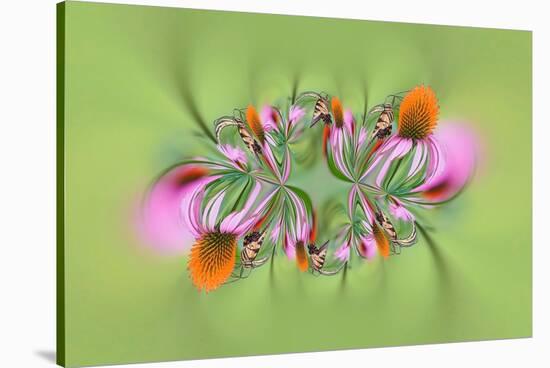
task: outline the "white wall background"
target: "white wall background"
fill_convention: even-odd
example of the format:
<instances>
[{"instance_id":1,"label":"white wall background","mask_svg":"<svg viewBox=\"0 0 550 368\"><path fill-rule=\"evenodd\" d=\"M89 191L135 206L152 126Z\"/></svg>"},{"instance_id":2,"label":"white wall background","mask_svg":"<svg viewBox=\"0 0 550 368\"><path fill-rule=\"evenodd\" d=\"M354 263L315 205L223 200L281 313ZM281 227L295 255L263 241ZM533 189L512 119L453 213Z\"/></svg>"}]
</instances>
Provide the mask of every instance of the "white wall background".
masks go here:
<instances>
[{"instance_id":1,"label":"white wall background","mask_svg":"<svg viewBox=\"0 0 550 368\"><path fill-rule=\"evenodd\" d=\"M0 314L0 367L50 367L54 365L55 341L55 0L1 1L0 10ZM287 14L322 16L534 30L534 208L534 338L528 339L300 354L136 365L132 367L238 367L342 367L386 366L429 367L497 366L502 367L548 367L550 362L550 291L550 246L547 236L550 217L548 213L549 201L550 115L546 110L550 102L550 12L545 1L496 1L464 0L449 2L435 0L337 1L281 0L269 2L256 0L134 1L112 1L113 2Z\"/></svg>"}]
</instances>

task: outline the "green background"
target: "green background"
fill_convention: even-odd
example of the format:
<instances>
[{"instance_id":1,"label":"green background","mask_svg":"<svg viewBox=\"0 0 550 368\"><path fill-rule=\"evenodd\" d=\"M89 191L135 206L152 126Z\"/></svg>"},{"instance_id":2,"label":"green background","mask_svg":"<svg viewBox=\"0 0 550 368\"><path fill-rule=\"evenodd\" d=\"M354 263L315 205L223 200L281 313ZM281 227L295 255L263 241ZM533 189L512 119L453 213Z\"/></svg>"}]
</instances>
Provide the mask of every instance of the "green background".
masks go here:
<instances>
[{"instance_id":1,"label":"green background","mask_svg":"<svg viewBox=\"0 0 550 368\"><path fill-rule=\"evenodd\" d=\"M58 321L65 342L58 347L67 365L87 365L339 349L532 336L531 253L531 32L191 10L167 8L67 2L65 22L64 141L64 266L64 319ZM186 275L186 254L168 256L141 245L132 227L132 211L152 177L181 158L204 153L205 140L195 137L196 125L186 102L192 95L199 113L209 122L251 102L257 105L288 96L297 77L299 90L320 90L340 96L345 105L361 110L365 92L370 105L382 101L386 95L423 83L433 86L439 97L442 120L465 120L474 125L484 141L484 157L478 177L462 198L445 210L432 212L435 246L421 239L418 245L384 262L378 260L353 267L343 276L317 278L298 272L294 264L279 255L273 267L258 269L252 277L205 295L197 292ZM293 181L311 193L314 201L345 188L320 165L314 171L293 173Z\"/></svg>"}]
</instances>

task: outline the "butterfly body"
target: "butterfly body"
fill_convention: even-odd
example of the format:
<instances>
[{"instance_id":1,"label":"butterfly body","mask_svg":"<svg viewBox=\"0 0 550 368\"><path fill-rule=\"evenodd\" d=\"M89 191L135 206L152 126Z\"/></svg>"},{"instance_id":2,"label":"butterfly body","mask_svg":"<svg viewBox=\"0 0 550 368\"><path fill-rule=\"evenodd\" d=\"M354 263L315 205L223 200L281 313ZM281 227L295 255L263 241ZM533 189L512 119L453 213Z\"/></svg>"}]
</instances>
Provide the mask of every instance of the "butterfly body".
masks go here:
<instances>
[{"instance_id":1,"label":"butterfly body","mask_svg":"<svg viewBox=\"0 0 550 368\"><path fill-rule=\"evenodd\" d=\"M244 143L250 151L256 155L260 155L262 153L262 149L260 145L249 132L246 128L244 124L240 124L238 127L238 131L240 136Z\"/></svg>"},{"instance_id":2,"label":"butterfly body","mask_svg":"<svg viewBox=\"0 0 550 368\"><path fill-rule=\"evenodd\" d=\"M322 121L328 125L332 124L332 119L329 110L328 103L329 103L327 99L321 96L320 95L315 104L311 126L315 125L318 121Z\"/></svg>"},{"instance_id":3,"label":"butterfly body","mask_svg":"<svg viewBox=\"0 0 550 368\"><path fill-rule=\"evenodd\" d=\"M391 135L392 131L392 123L394 119L394 115L392 105L387 103L380 107L381 111L380 115L377 120L374 130L371 136L371 139L378 138L376 139L382 140L386 138Z\"/></svg>"},{"instance_id":4,"label":"butterfly body","mask_svg":"<svg viewBox=\"0 0 550 368\"><path fill-rule=\"evenodd\" d=\"M318 249L315 244L308 244L308 252L312 261L312 265L311 266L314 271L320 272L323 267L325 263L327 253L328 245L328 241L320 247Z\"/></svg>"},{"instance_id":5,"label":"butterfly body","mask_svg":"<svg viewBox=\"0 0 550 368\"><path fill-rule=\"evenodd\" d=\"M256 259L265 238L265 231L263 232L253 231L245 236L243 243L243 248L241 252L241 263L243 267L248 268L252 268L260 265Z\"/></svg>"},{"instance_id":6,"label":"butterfly body","mask_svg":"<svg viewBox=\"0 0 550 368\"><path fill-rule=\"evenodd\" d=\"M381 212L377 212L376 215L376 219L378 223L388 236L389 236L390 240L394 241L397 240L397 234L395 229L393 225L389 219L385 214Z\"/></svg>"},{"instance_id":7,"label":"butterfly body","mask_svg":"<svg viewBox=\"0 0 550 368\"><path fill-rule=\"evenodd\" d=\"M412 224L412 229L410 234L405 238L398 239L397 234L394 226L386 215L381 212L376 212L376 220L380 226L388 236L392 243L404 247L409 247L416 243L417 232L416 231L416 226L414 222Z\"/></svg>"},{"instance_id":8,"label":"butterfly body","mask_svg":"<svg viewBox=\"0 0 550 368\"><path fill-rule=\"evenodd\" d=\"M215 128L216 136L218 143L221 142L220 138L222 130L227 127L232 126L237 127L238 133L248 150L258 156L262 154L262 147L258 142L247 129L245 124L241 119L234 117L224 117L217 120L215 124Z\"/></svg>"}]
</instances>

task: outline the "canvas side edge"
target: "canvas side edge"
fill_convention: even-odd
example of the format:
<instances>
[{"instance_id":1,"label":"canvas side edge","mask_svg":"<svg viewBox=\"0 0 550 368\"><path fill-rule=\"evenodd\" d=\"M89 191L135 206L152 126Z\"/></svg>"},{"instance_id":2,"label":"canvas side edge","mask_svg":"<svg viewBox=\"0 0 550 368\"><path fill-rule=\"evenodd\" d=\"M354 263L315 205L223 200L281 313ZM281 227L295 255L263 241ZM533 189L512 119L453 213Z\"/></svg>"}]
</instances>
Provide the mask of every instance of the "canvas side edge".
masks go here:
<instances>
[{"instance_id":1,"label":"canvas side edge","mask_svg":"<svg viewBox=\"0 0 550 368\"><path fill-rule=\"evenodd\" d=\"M66 363L65 340L65 253L64 230L64 193L65 189L64 176L65 172L64 167L64 130L65 108L65 16L66 6L65 2L56 4L56 363L64 367Z\"/></svg>"}]
</instances>

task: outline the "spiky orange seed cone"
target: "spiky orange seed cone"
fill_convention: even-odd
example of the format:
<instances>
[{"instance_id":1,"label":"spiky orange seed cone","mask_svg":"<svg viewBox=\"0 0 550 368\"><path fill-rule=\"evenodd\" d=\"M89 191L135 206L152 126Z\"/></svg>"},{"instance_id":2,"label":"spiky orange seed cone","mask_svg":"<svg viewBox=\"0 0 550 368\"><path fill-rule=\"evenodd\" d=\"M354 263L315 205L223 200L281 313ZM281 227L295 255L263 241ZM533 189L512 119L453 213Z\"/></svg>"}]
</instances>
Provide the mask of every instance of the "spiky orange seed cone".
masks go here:
<instances>
[{"instance_id":1,"label":"spiky orange seed cone","mask_svg":"<svg viewBox=\"0 0 550 368\"><path fill-rule=\"evenodd\" d=\"M258 114L255 108L251 105L249 105L246 112L246 119L249 126L256 136L260 141L263 145L265 138L264 130L262 125Z\"/></svg>"},{"instance_id":2,"label":"spiky orange seed cone","mask_svg":"<svg viewBox=\"0 0 550 368\"><path fill-rule=\"evenodd\" d=\"M305 246L303 241L298 241L296 245L296 257L297 265L300 271L304 272L307 271L308 265L308 260L307 258Z\"/></svg>"},{"instance_id":3,"label":"spiky orange seed cone","mask_svg":"<svg viewBox=\"0 0 550 368\"><path fill-rule=\"evenodd\" d=\"M373 233L374 237L378 250L378 251L384 258L388 258L390 254L390 246L389 241L387 237L384 233L382 229L376 224L374 224L373 227Z\"/></svg>"},{"instance_id":4,"label":"spiky orange seed cone","mask_svg":"<svg viewBox=\"0 0 550 368\"><path fill-rule=\"evenodd\" d=\"M334 119L335 124L338 128L342 127L344 123L343 114L343 110L342 105L338 97L332 97L331 101L332 111Z\"/></svg>"},{"instance_id":5,"label":"spiky orange seed cone","mask_svg":"<svg viewBox=\"0 0 550 368\"><path fill-rule=\"evenodd\" d=\"M237 247L237 239L235 234L214 232L205 234L198 238L192 247L189 260L188 267L192 281L199 291L203 289L208 292L215 289L225 282L229 277L234 267Z\"/></svg>"},{"instance_id":6,"label":"spiky orange seed cone","mask_svg":"<svg viewBox=\"0 0 550 368\"><path fill-rule=\"evenodd\" d=\"M430 87L426 87L422 85L414 88L405 96L400 106L398 125L398 135L405 138L419 139L423 139L433 132L437 124L439 109L437 98L434 92Z\"/></svg>"}]
</instances>

